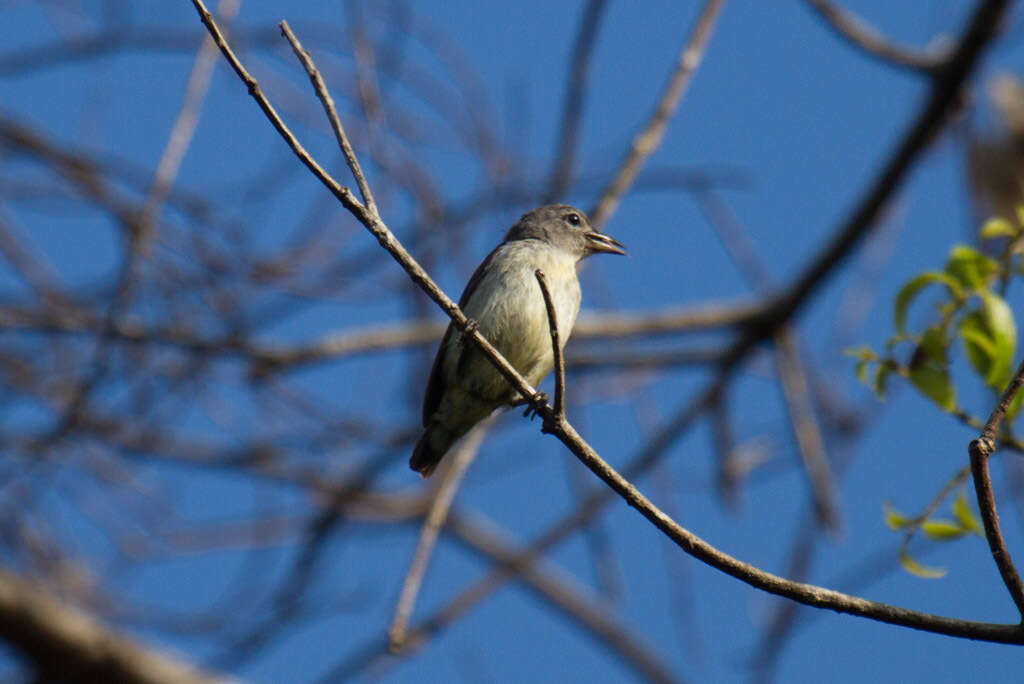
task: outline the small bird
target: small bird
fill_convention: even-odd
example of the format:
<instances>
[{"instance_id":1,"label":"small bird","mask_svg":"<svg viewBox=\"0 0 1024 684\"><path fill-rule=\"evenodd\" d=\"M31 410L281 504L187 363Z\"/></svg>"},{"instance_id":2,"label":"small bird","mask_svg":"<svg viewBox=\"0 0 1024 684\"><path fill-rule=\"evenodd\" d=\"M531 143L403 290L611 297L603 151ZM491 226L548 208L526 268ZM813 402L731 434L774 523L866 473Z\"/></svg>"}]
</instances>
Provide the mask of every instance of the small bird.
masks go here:
<instances>
[{"instance_id":1,"label":"small bird","mask_svg":"<svg viewBox=\"0 0 1024 684\"><path fill-rule=\"evenodd\" d=\"M554 304L561 346L566 343L578 314L581 292L576 270L578 262L594 253L626 254L623 244L593 228L585 214L572 206L558 204L539 207L523 215L474 272L458 303L464 314L478 324L478 330L506 358L531 385L536 386L552 369L554 360L545 303L534 271L542 269ZM497 408L514 403L518 393L474 344L465 341L455 325L449 325L435 358L426 391L422 415L425 430L409 459L410 468L429 478L452 444Z\"/></svg>"}]
</instances>

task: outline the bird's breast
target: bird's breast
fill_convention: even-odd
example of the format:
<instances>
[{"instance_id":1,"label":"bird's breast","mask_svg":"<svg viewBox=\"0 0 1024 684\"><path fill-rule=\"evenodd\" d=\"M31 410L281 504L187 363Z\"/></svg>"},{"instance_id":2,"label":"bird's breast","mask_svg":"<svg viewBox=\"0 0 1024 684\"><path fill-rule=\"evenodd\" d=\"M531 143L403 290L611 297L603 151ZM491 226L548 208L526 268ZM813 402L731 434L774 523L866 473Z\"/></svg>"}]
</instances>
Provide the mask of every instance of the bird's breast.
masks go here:
<instances>
[{"instance_id":1,"label":"bird's breast","mask_svg":"<svg viewBox=\"0 0 1024 684\"><path fill-rule=\"evenodd\" d=\"M567 341L577 318L581 294L575 266L576 259L551 246L524 241L505 245L497 253L464 308L466 315L478 322L480 331L534 386L551 370L553 362L550 334L545 303L534 271L542 269L555 307L561 345Z\"/></svg>"}]
</instances>

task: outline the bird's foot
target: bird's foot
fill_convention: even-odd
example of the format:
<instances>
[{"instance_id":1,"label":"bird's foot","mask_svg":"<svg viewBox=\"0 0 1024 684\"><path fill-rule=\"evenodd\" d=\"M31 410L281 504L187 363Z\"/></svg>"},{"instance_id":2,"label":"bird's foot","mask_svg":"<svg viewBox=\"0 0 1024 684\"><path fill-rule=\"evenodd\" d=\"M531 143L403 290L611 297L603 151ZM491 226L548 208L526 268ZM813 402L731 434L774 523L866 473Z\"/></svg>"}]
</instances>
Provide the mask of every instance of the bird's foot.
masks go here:
<instances>
[{"instance_id":1,"label":"bird's foot","mask_svg":"<svg viewBox=\"0 0 1024 684\"><path fill-rule=\"evenodd\" d=\"M475 319L467 318L465 324L463 328L463 332L467 334L471 334L478 331L479 327L478 323Z\"/></svg>"},{"instance_id":2,"label":"bird's foot","mask_svg":"<svg viewBox=\"0 0 1024 684\"><path fill-rule=\"evenodd\" d=\"M548 395L542 391L538 391L531 399L528 403L523 415L532 419L538 416L541 410L546 407L549 399Z\"/></svg>"}]
</instances>

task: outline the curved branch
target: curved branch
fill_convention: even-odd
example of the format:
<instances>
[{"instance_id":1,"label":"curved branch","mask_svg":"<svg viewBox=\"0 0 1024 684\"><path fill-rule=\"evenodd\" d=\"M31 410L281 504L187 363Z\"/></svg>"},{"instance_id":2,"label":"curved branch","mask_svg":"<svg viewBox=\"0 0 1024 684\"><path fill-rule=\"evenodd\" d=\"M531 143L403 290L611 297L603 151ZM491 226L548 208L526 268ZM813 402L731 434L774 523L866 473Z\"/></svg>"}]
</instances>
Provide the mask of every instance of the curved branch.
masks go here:
<instances>
[{"instance_id":1,"label":"curved branch","mask_svg":"<svg viewBox=\"0 0 1024 684\"><path fill-rule=\"evenodd\" d=\"M27 658L41 675L37 681L91 682L122 682L126 684L200 684L226 683L230 681L202 673L188 665L143 647L121 635L112 632L84 613L58 600L36 584L23 579L6 569L0 569L0 636Z\"/></svg>"},{"instance_id":2,"label":"curved branch","mask_svg":"<svg viewBox=\"0 0 1024 684\"><path fill-rule=\"evenodd\" d=\"M842 9L829 0L806 0L809 5L833 31L858 50L888 65L906 69L916 72L931 73L942 67L948 57L948 51L941 51L936 54L923 54L900 46L890 41L876 29L857 16Z\"/></svg>"},{"instance_id":3,"label":"curved branch","mask_svg":"<svg viewBox=\"0 0 1024 684\"><path fill-rule=\"evenodd\" d=\"M1022 362L986 423L979 437L971 442L968 449L972 474L979 507L991 553L1000 573L1001 577L1021 615L1024 620L1024 585L1013 563L1001 532L988 466L988 458L995 450L995 441L996 433L1010 405L1024 381L1024 362Z\"/></svg>"}]
</instances>

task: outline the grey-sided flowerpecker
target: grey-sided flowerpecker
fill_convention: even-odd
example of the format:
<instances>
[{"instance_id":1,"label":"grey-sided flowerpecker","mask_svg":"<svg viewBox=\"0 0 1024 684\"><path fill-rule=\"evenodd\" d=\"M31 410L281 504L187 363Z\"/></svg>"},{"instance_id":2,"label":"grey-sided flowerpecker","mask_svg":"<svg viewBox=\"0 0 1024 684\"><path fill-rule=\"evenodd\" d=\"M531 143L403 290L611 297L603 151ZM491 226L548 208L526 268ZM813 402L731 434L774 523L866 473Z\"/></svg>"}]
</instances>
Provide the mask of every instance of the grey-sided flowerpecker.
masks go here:
<instances>
[{"instance_id":1,"label":"grey-sided flowerpecker","mask_svg":"<svg viewBox=\"0 0 1024 684\"><path fill-rule=\"evenodd\" d=\"M626 255L623 244L593 228L583 212L568 205L550 205L534 209L522 216L506 235L504 241L488 255L472 275L458 303L466 316L476 322L480 333L535 387L552 369L554 360L545 303L534 271L543 270L555 308L561 346L565 344L576 321L582 293L575 268L582 259L598 252ZM410 467L428 478L455 441L499 407L514 403L518 393L474 344L463 340L462 333L450 324L438 350L428 382L423 409L424 432L410 457Z\"/></svg>"}]
</instances>

